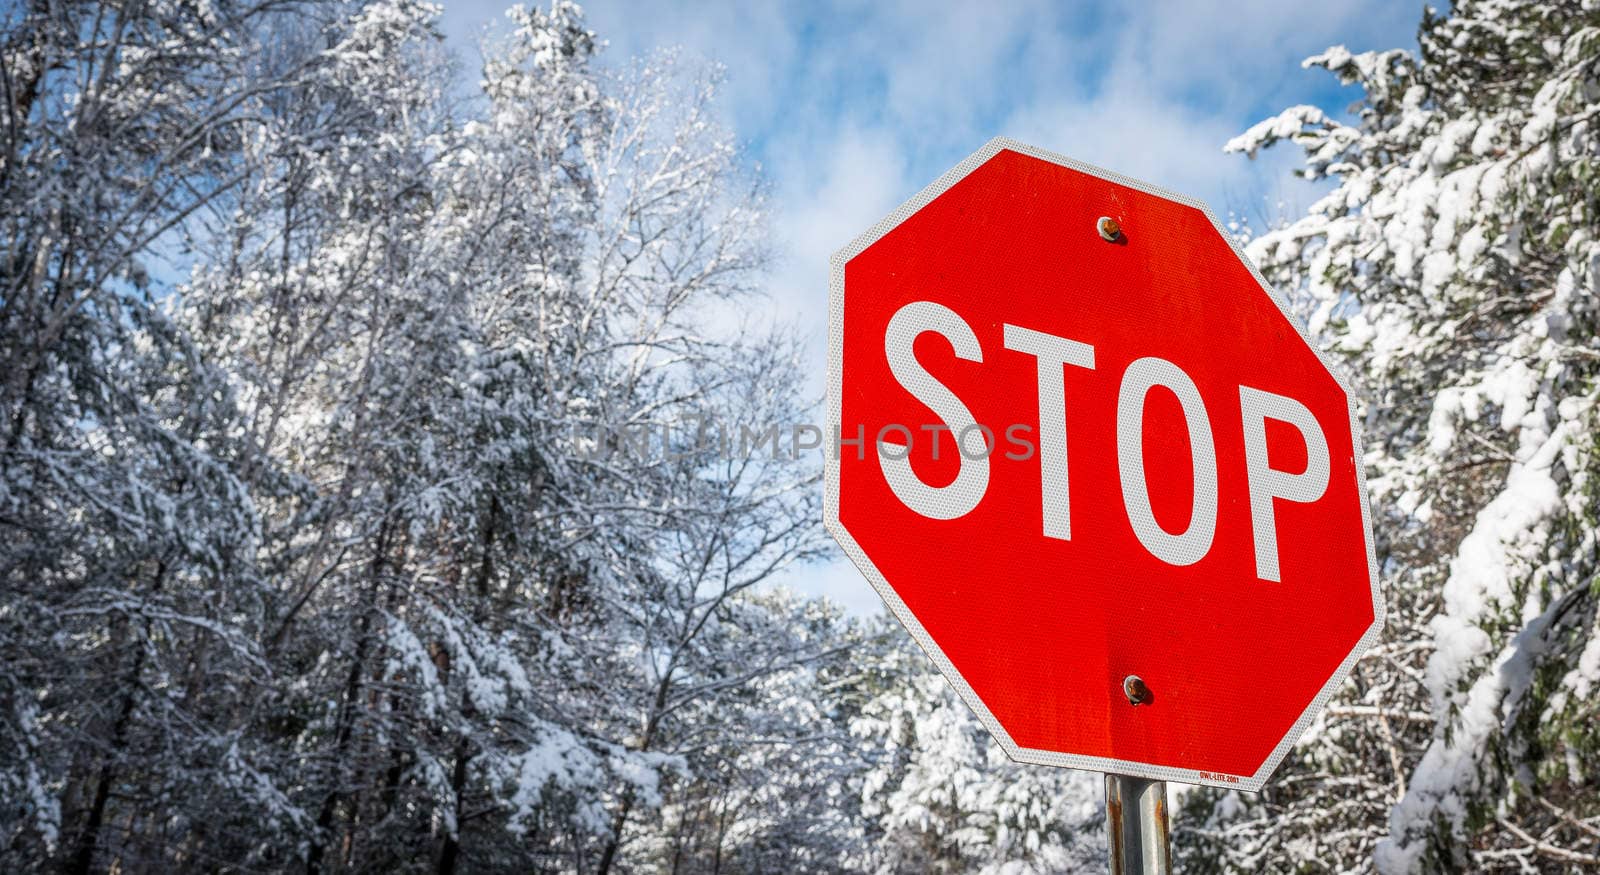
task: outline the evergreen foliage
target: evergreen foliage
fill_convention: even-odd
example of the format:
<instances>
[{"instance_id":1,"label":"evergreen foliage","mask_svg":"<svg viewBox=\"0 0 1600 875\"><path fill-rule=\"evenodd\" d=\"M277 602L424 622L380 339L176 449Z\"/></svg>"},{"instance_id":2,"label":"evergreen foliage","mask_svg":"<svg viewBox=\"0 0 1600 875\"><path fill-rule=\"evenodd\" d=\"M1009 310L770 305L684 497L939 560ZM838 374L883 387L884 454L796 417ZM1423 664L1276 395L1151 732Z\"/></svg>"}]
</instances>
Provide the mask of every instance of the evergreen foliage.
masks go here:
<instances>
[{"instance_id":1,"label":"evergreen foliage","mask_svg":"<svg viewBox=\"0 0 1600 875\"><path fill-rule=\"evenodd\" d=\"M1365 657L1317 726L1260 798L1197 793L1186 810L1189 865L1200 871L1566 871L1600 867L1600 748L1597 518L1600 450L1600 304L1600 5L1593 1L1463 0L1447 15L1425 14L1417 51L1350 52L1338 46L1306 61L1363 90L1350 125L1303 105L1263 122L1228 145L1246 154L1287 140L1305 151L1303 175L1334 187L1306 216L1254 238L1247 251L1274 283L1301 296L1314 331L1347 360L1366 397L1367 459L1389 618L1386 640Z\"/></svg>"}]
</instances>

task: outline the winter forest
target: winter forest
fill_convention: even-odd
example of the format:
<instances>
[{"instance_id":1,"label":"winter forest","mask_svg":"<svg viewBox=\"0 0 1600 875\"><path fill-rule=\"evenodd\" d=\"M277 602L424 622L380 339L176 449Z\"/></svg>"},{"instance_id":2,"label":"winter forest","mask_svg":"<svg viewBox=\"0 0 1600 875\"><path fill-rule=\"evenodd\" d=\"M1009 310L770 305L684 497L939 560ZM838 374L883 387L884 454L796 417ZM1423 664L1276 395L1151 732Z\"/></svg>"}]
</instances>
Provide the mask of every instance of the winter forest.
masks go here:
<instances>
[{"instance_id":1,"label":"winter forest","mask_svg":"<svg viewBox=\"0 0 1600 875\"><path fill-rule=\"evenodd\" d=\"M1012 764L892 619L856 616L772 582L833 549L820 529L820 459L781 453L637 453L592 423L797 423L813 416L800 337L762 318L764 181L716 119L717 73L670 52L612 62L574 4L510 10L508 28L472 66L445 48L434 7L418 0L15 0L3 9L0 248L0 870L8 872L1102 872L1106 858L1099 775ZM1260 269L1289 297L1364 394L1369 471L1388 630L1261 794L1174 787L1173 846L1181 872L1600 872L1600 4L1593 0L1465 0L1420 20L1419 50L1329 51L1305 61L1364 92L1347 118L1294 106L1225 144L1244 161L1266 148L1304 152L1301 174L1328 186L1310 211L1243 234Z\"/></svg>"}]
</instances>

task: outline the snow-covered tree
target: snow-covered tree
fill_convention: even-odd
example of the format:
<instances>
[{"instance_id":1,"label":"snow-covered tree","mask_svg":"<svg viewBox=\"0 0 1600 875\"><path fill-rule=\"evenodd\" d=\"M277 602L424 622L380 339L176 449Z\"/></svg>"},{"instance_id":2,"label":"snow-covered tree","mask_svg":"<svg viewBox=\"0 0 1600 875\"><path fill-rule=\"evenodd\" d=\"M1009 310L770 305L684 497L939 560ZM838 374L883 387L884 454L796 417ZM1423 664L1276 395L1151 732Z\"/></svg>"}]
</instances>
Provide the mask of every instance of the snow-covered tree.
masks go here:
<instances>
[{"instance_id":1,"label":"snow-covered tree","mask_svg":"<svg viewBox=\"0 0 1600 875\"><path fill-rule=\"evenodd\" d=\"M814 471L787 455L733 455L683 432L692 421L759 431L803 416L796 345L768 326L725 326L713 306L752 295L762 257L761 191L711 116L715 77L666 55L617 72L594 63L598 42L572 4L512 11L510 32L488 50L479 99L462 102L429 5L413 0L235 6L32 4L6 12L7 137L3 320L5 442L0 497L5 601L0 602L0 854L19 864L144 871L232 866L268 870L634 869L670 865L672 844L748 862L826 858L835 826L780 815L781 800L803 798L801 746L842 737L806 692L840 645L835 611L761 591L762 582L819 549ZM794 767L784 793L767 780L765 749ZM674 439L643 451L617 438L646 428Z\"/></svg>"},{"instance_id":2,"label":"snow-covered tree","mask_svg":"<svg viewBox=\"0 0 1600 875\"><path fill-rule=\"evenodd\" d=\"M1347 359L1365 397L1368 466L1390 622L1385 640L1364 658L1329 709L1260 799L1200 793L1187 811L1196 869L1421 872L1456 871L1576 871L1600 866L1600 649L1597 566L1600 356L1600 185L1600 5L1592 0L1462 0L1446 15L1426 13L1417 51L1352 52L1336 47L1306 61L1365 91L1349 123L1302 105L1264 122L1228 145L1246 154L1285 140L1304 149L1306 178L1331 181L1331 191L1302 218L1255 238L1248 250L1270 279L1305 300L1312 329Z\"/></svg>"},{"instance_id":3,"label":"snow-covered tree","mask_svg":"<svg viewBox=\"0 0 1600 875\"><path fill-rule=\"evenodd\" d=\"M268 673L259 645L261 605L272 589L255 564L260 516L240 472L258 464L252 446L240 439L231 387L176 318L168 281L203 231L197 221L239 186L238 159L251 126L247 104L288 87L315 58L286 55L270 74L251 69L261 34L284 17L277 4L222 3L18 3L3 12L4 141L0 161L0 413L0 851L4 859L57 859L66 871L90 871L111 852L128 867L148 867L192 837L248 823L270 836L272 789L256 784L254 767L236 745L237 701L250 696Z\"/></svg>"},{"instance_id":4,"label":"snow-covered tree","mask_svg":"<svg viewBox=\"0 0 1600 875\"><path fill-rule=\"evenodd\" d=\"M885 618L879 620L875 647L864 654L854 696L860 699L848 726L867 748L859 782L868 840L856 865L873 872L935 872L1038 873L1081 870L1105 865L1103 781L1097 774L1011 762L964 702L902 630Z\"/></svg>"}]
</instances>

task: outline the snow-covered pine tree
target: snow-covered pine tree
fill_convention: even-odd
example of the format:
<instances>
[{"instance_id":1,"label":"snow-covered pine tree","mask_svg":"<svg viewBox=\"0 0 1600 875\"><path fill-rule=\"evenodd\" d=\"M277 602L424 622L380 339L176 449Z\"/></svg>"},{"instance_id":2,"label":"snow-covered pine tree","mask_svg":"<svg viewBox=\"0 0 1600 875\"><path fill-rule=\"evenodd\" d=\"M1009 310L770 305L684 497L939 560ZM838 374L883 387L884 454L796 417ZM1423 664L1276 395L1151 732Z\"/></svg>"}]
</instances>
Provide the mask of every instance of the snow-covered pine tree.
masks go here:
<instances>
[{"instance_id":1,"label":"snow-covered pine tree","mask_svg":"<svg viewBox=\"0 0 1600 875\"><path fill-rule=\"evenodd\" d=\"M405 0L381 0L311 34L332 43L329 65L291 103L263 108L252 187L214 237L220 247L183 293L194 325L239 382L254 436L289 475L290 488L270 508L271 563L283 580L270 642L286 679L259 729L264 747L298 757L280 769L307 824L299 836L311 869L391 869L432 857L442 872L465 866L631 868L658 864L669 845L653 813L679 792L719 792L715 758L749 732L771 746L814 732L762 718L762 709L793 709L792 695L757 696L744 724L722 720L771 674L795 678L834 642L772 614L783 603L751 600L755 586L818 547L813 476L791 457L722 455L718 446L684 451L694 423L759 430L800 419L796 355L781 335L711 331L706 304L749 295L760 258L760 204L726 135L710 119L714 82L666 55L614 74L593 62L598 43L573 4L511 11L511 32L487 48L480 101L456 116L443 112L431 7ZM712 834L714 853L740 854L741 833ZM611 445L621 434L647 436L645 449Z\"/></svg>"},{"instance_id":2,"label":"snow-covered pine tree","mask_svg":"<svg viewBox=\"0 0 1600 875\"><path fill-rule=\"evenodd\" d=\"M851 865L861 872L926 872L1038 873L1091 870L1105 864L1102 778L1097 774L1011 762L961 698L896 622L880 614L859 649L856 673L844 697L851 705L848 727L864 750L858 780L866 839Z\"/></svg>"},{"instance_id":3,"label":"snow-covered pine tree","mask_svg":"<svg viewBox=\"0 0 1600 875\"><path fill-rule=\"evenodd\" d=\"M762 259L759 192L711 111L715 81L666 55L616 73L593 62L598 43L572 4L513 10L511 32L488 52L478 102L459 102L430 6L413 0L287 4L25 4L5 11L7 114L0 391L5 427L0 487L0 869L382 871L664 869L723 859L747 868L836 866L853 827L812 790L822 758L846 775L844 732L818 702L847 634L832 609L756 589L819 546L813 470L776 448L747 458L704 447L621 451L597 431L712 423L758 432L804 419L795 346L780 333L720 327L709 305L750 295Z\"/></svg>"},{"instance_id":4,"label":"snow-covered pine tree","mask_svg":"<svg viewBox=\"0 0 1600 875\"><path fill-rule=\"evenodd\" d=\"M1385 641L1365 657L1318 724L1259 798L1199 793L1185 812L1184 852L1193 871L1380 871L1388 873L1475 871L1580 871L1600 867L1600 649L1596 537L1600 527L1600 338L1600 4L1592 0L1462 0L1447 14L1425 13L1417 51L1350 52L1338 46L1307 61L1364 90L1349 124L1312 107L1298 106L1251 129L1227 147L1247 154L1285 140L1306 150L1304 176L1333 186L1305 217L1255 238L1248 251L1271 281L1305 301L1312 329L1345 357L1365 396L1368 466L1390 624Z\"/></svg>"},{"instance_id":5,"label":"snow-covered pine tree","mask_svg":"<svg viewBox=\"0 0 1600 875\"><path fill-rule=\"evenodd\" d=\"M100 870L114 857L127 869L153 868L182 844L248 825L271 835L273 791L236 743L240 701L250 701L269 674L258 644L269 584L255 564L260 518L240 472L260 462L240 433L230 384L176 318L170 282L203 232L198 220L236 189L239 153L251 120L245 104L281 91L312 58L285 56L271 73L252 68L261 33L282 18L274 4L221 3L17 3L3 11L4 146L0 148L0 606L0 868L23 871L51 858L65 872Z\"/></svg>"}]
</instances>

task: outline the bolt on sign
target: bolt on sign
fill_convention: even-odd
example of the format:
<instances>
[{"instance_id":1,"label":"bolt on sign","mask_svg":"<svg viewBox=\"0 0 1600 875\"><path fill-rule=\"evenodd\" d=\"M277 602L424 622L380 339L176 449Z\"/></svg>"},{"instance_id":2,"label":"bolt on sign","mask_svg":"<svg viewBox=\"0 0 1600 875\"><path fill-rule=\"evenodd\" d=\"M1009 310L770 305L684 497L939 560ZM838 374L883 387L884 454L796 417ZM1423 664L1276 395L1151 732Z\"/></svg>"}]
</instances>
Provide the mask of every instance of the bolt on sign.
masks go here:
<instances>
[{"instance_id":1,"label":"bolt on sign","mask_svg":"<svg viewBox=\"0 0 1600 875\"><path fill-rule=\"evenodd\" d=\"M1353 394L1310 344L1304 330L1202 203L1039 149L996 138L833 256L831 282L829 409L834 441L826 472L826 523L836 539L1013 760L1257 791L1381 629L1383 620Z\"/></svg>"}]
</instances>

